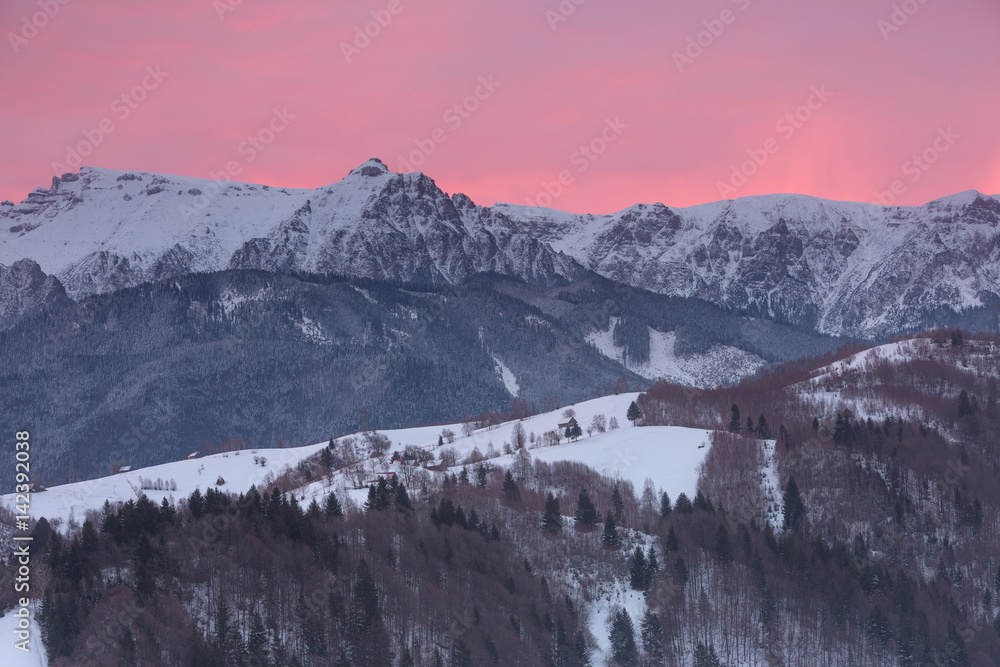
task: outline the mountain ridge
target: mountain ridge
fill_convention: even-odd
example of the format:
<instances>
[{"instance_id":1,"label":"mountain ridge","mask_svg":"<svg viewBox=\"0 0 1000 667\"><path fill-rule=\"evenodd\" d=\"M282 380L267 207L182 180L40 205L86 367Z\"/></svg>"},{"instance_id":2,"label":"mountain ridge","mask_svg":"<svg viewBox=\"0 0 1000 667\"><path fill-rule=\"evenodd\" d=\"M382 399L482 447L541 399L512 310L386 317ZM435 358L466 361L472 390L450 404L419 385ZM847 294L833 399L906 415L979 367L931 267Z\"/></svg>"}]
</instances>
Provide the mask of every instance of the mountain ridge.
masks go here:
<instances>
[{"instance_id":1,"label":"mountain ridge","mask_svg":"<svg viewBox=\"0 0 1000 667\"><path fill-rule=\"evenodd\" d=\"M639 203L610 215L586 215L504 202L483 208L461 193L448 195L423 173L398 174L372 158L337 183L310 190L83 167L78 173L54 177L51 188L34 190L21 204L0 207L8 231L0 231L0 264L28 257L62 282L68 294L77 297L189 273L234 269L312 272L432 284L457 284L478 273L493 272L540 284L570 282L591 271L616 281L668 295L700 298L735 310L832 334L875 339L907 331L955 324L997 330L996 310L1000 304L1000 199L970 190L912 207L826 200L804 195L759 195L686 207Z\"/></svg>"}]
</instances>

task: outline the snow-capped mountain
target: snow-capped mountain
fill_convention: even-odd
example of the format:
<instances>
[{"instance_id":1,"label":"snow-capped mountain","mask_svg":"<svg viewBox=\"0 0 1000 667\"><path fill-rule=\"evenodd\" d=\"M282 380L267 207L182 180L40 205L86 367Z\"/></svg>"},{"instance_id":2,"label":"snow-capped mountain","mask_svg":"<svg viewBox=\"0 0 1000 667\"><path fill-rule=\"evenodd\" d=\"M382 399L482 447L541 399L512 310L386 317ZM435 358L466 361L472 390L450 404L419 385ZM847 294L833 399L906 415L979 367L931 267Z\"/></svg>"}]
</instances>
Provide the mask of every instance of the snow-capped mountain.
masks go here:
<instances>
[{"instance_id":1,"label":"snow-capped mountain","mask_svg":"<svg viewBox=\"0 0 1000 667\"><path fill-rule=\"evenodd\" d=\"M393 174L379 160L369 160L337 184L315 190L300 190L91 168L54 178L50 189L36 189L20 205L0 209L11 225L0 241L0 262L28 257L59 277L73 297L97 293L182 274L235 268L280 271L293 270L434 284L455 283L476 273L491 271L539 282L582 273L574 261L529 236L517 233L509 221L487 209L478 208L464 195L447 196L424 174Z\"/></svg>"},{"instance_id":2,"label":"snow-capped mountain","mask_svg":"<svg viewBox=\"0 0 1000 667\"><path fill-rule=\"evenodd\" d=\"M509 204L479 207L463 194L447 195L424 173L395 174L373 158L338 183L311 191L91 168L53 179L52 188L35 190L21 204L0 206L7 232L0 232L0 264L28 257L62 281L71 296L81 296L191 272L239 268L326 273L437 284L458 283L475 274L490 271L542 284L577 277L588 269L619 282L670 295L692 297L834 334L879 337L898 331L953 324L996 329L1000 287L1000 199L969 191L912 208L832 201L797 195L756 196L684 208L639 204L611 215L578 215L550 209Z\"/></svg>"}]
</instances>

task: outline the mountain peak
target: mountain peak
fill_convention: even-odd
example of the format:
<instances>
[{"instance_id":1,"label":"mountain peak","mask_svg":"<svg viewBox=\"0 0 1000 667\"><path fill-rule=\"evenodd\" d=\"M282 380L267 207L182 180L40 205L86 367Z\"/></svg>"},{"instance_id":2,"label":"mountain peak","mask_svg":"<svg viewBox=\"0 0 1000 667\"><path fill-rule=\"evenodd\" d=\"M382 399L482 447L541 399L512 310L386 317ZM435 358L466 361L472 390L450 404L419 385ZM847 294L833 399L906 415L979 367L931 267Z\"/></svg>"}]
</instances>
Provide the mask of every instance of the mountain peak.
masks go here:
<instances>
[{"instance_id":1,"label":"mountain peak","mask_svg":"<svg viewBox=\"0 0 1000 667\"><path fill-rule=\"evenodd\" d=\"M349 176L354 176L373 177L382 175L390 172L387 166L378 158L372 158L349 172Z\"/></svg>"}]
</instances>

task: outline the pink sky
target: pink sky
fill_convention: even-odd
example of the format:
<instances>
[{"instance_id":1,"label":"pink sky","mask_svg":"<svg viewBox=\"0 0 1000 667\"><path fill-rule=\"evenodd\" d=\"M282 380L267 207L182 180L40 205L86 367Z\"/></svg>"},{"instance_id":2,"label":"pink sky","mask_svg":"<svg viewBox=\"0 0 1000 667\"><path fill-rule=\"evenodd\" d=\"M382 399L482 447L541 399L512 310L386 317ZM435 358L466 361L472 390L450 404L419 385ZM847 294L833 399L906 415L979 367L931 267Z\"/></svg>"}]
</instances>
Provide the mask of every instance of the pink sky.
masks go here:
<instances>
[{"instance_id":1,"label":"pink sky","mask_svg":"<svg viewBox=\"0 0 1000 667\"><path fill-rule=\"evenodd\" d=\"M1000 4L994 0L769 0L698 0L620 2L593 0L509 0L491 3L451 0L302 1L275 6L262 0L194 0L111 2L104 0L5 0L0 6L0 118L0 199L19 201L36 186L46 187L72 147L88 151L84 165L209 177L237 164L240 180L290 187L317 187L334 182L370 157L379 157L394 171L407 159L449 192L464 192L481 204L533 201L576 212L608 213L640 201L682 206L751 194L793 192L846 200L877 201L916 204L967 189L1000 194ZM346 55L344 49L366 25L377 35ZM691 39L707 45L679 67L675 53L685 53ZM923 153L934 164L912 162ZM294 118L274 119L275 108ZM262 132L257 147L245 142Z\"/></svg>"}]
</instances>

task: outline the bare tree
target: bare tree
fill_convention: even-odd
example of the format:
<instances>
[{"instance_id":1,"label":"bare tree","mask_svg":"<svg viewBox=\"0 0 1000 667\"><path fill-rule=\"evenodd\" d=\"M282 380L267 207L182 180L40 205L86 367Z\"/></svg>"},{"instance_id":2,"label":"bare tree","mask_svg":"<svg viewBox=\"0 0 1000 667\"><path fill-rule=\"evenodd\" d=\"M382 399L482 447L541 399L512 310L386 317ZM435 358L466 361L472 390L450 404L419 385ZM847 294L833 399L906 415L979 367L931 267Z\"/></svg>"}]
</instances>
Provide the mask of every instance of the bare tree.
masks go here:
<instances>
[{"instance_id":1,"label":"bare tree","mask_svg":"<svg viewBox=\"0 0 1000 667\"><path fill-rule=\"evenodd\" d=\"M527 444L528 440L526 432L521 422L516 422L513 428L511 436L511 445L516 450L523 449Z\"/></svg>"}]
</instances>

